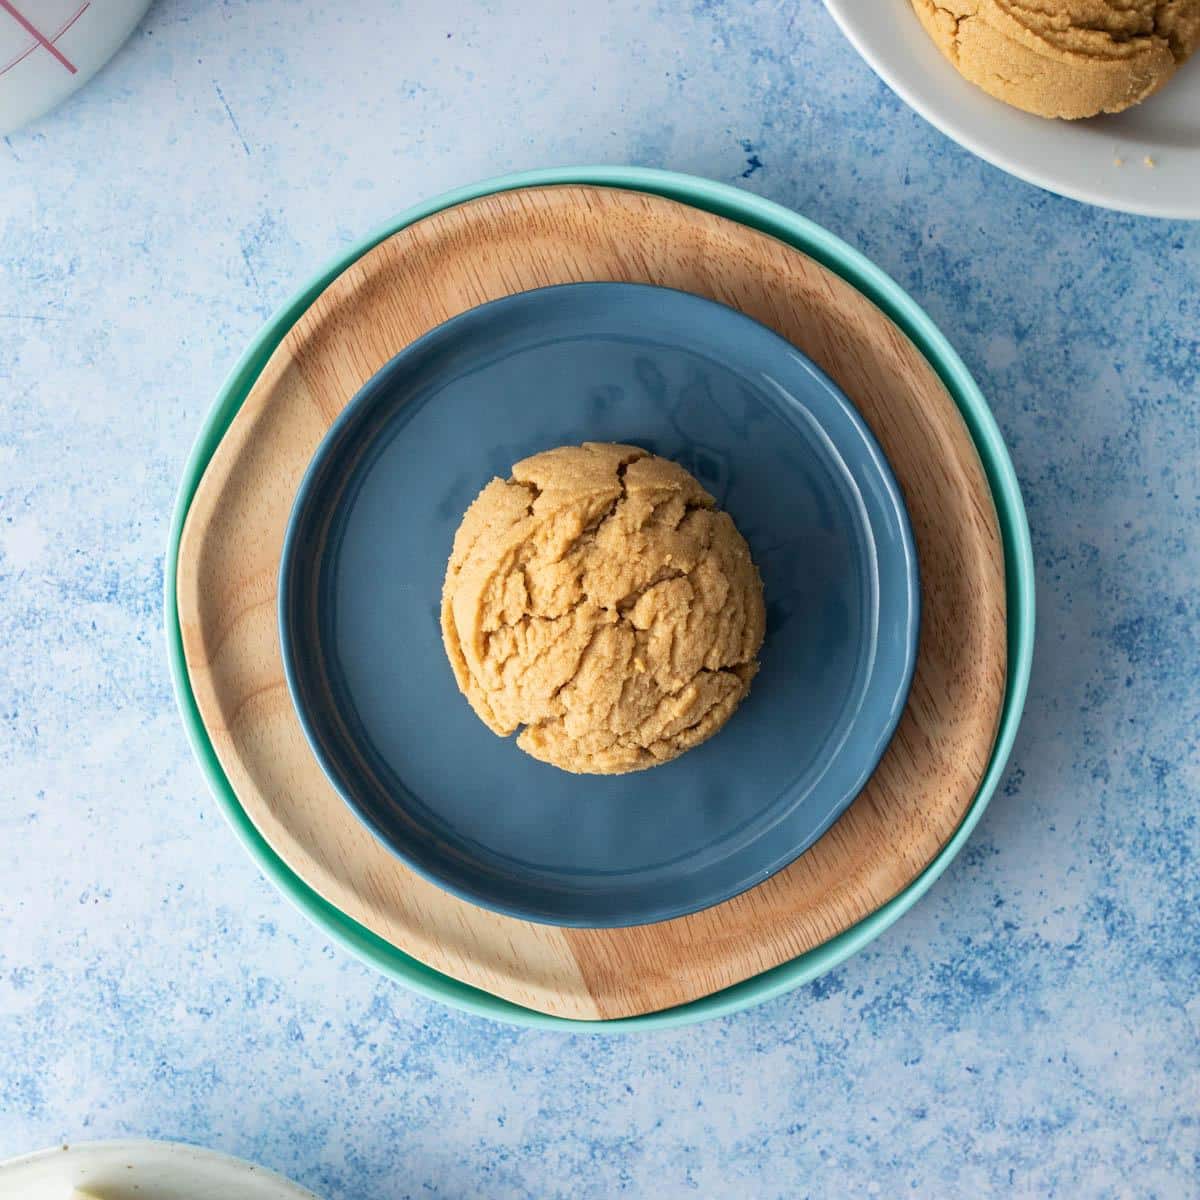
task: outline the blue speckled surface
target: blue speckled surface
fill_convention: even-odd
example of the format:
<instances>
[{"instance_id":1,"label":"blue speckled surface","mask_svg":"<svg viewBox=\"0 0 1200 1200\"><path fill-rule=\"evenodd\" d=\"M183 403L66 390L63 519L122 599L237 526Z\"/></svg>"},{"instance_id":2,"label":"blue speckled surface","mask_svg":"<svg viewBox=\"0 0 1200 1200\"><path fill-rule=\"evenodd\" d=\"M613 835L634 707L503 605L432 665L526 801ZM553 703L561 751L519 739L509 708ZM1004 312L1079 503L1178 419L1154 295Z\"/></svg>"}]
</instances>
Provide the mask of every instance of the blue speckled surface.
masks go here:
<instances>
[{"instance_id":1,"label":"blue speckled surface","mask_svg":"<svg viewBox=\"0 0 1200 1200\"><path fill-rule=\"evenodd\" d=\"M1117 216L1043 194L969 157L903 108L856 58L815 2L578 5L546 24L543 4L217 3L160 3L111 66L56 114L0 143L0 966L0 1157L64 1139L138 1134L182 1138L264 1161L331 1197L881 1196L1195 1196L1200 1175L1200 1012L1196 795L1200 787L1200 599L1200 227ZM332 948L275 894L225 828L186 747L166 681L159 611L162 553L175 479L217 384L265 315L334 250L411 202L464 181L532 166L583 160L668 166L735 182L803 211L875 258L940 322L989 394L1025 487L1040 579L1039 648L1027 716L1008 778L968 848L911 915L831 976L771 1004L726 1020L641 1039L593 1039L494 1026L410 996Z\"/></svg>"}]
</instances>

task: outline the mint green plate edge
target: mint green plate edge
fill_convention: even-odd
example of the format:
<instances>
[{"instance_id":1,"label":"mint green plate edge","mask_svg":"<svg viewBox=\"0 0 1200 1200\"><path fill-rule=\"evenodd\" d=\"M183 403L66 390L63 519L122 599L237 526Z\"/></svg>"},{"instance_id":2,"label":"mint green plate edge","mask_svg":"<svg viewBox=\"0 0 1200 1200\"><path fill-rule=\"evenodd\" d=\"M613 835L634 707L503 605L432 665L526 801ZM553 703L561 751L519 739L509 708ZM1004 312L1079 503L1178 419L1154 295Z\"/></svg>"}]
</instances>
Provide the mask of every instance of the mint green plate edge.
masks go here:
<instances>
[{"instance_id":1,"label":"mint green plate edge","mask_svg":"<svg viewBox=\"0 0 1200 1200\"><path fill-rule=\"evenodd\" d=\"M422 995L473 1014L521 1026L593 1033L613 1033L677 1027L736 1012L779 996L828 972L880 935L925 894L957 854L977 824L999 782L1012 749L1028 688L1034 644L1034 572L1028 523L1016 475L997 424L968 369L931 320L894 281L852 247L813 222L777 204L731 186L670 171L645 168L598 166L533 170L464 186L408 209L342 252L271 316L224 381L187 460L171 520L164 572L165 627L171 679L190 745L223 812L241 842L279 890L334 941L383 974ZM583 1022L539 1013L449 978L410 957L341 912L301 881L256 831L225 776L201 720L186 672L177 608L176 577L182 527L203 472L266 361L301 314L336 276L380 241L412 223L445 208L489 194L525 187L575 183L635 189L673 199L743 223L784 241L828 266L878 305L908 334L942 378L962 413L978 449L995 498L1005 552L1008 613L1008 684L995 747L978 793L957 831L923 873L890 902L832 940L782 965L715 994L675 1008L631 1018Z\"/></svg>"}]
</instances>

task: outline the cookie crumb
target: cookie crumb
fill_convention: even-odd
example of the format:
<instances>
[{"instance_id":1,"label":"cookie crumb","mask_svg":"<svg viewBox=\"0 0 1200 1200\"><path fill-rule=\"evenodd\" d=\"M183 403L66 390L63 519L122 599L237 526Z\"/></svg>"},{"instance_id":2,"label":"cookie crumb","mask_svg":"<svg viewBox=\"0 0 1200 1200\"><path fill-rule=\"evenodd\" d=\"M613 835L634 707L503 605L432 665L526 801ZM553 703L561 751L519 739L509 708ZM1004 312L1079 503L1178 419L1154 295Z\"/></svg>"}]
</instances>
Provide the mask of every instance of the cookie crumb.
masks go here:
<instances>
[{"instance_id":1,"label":"cookie crumb","mask_svg":"<svg viewBox=\"0 0 1200 1200\"><path fill-rule=\"evenodd\" d=\"M1156 167L1156 162L1152 157L1148 155L1144 157L1143 162L1144 166L1152 169Z\"/></svg>"},{"instance_id":2,"label":"cookie crumb","mask_svg":"<svg viewBox=\"0 0 1200 1200\"><path fill-rule=\"evenodd\" d=\"M1124 159L1119 156L1115 156L1113 160L1113 165L1116 167L1122 167L1124 164Z\"/></svg>"}]
</instances>

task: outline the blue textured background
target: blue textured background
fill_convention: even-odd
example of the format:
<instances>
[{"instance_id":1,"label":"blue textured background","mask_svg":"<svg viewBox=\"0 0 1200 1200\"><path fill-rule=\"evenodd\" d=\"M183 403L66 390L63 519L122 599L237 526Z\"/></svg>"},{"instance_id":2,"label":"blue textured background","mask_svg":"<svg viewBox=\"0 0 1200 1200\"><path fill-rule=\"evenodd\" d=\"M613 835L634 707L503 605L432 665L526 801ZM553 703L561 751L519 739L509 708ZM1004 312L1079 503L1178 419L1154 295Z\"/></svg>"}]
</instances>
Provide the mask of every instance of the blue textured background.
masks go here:
<instances>
[{"instance_id":1,"label":"blue textured background","mask_svg":"<svg viewBox=\"0 0 1200 1200\"><path fill-rule=\"evenodd\" d=\"M332 1197L885 1196L1195 1196L1200 1188L1200 1012L1196 795L1200 781L1200 419L1200 228L1099 212L1037 191L970 157L902 106L860 62L816 2L384 3L160 1L110 67L58 112L0 144L0 1157L63 1140L138 1134L187 1139L259 1160ZM647 1038L602 1040L497 1027L412 997L337 951L274 893L225 827L190 758L166 681L159 611L163 547L175 480L216 386L265 315L334 250L415 200L465 181L528 167L587 161L667 166L737 183L805 212L872 256L930 311L976 373L1009 440L1028 500L1041 593L1038 657L1027 715L1007 782L966 851L912 914L834 974L775 1003L720 1022Z\"/></svg>"}]
</instances>

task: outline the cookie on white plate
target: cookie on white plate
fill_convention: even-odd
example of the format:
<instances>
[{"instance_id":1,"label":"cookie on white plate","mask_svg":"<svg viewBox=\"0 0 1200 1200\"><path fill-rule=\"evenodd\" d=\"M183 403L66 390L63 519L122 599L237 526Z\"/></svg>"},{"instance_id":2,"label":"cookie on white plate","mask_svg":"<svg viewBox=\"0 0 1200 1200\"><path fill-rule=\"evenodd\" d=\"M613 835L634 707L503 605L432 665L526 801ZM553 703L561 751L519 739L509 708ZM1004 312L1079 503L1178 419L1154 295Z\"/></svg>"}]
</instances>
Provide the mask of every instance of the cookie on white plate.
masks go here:
<instances>
[{"instance_id":1,"label":"cookie on white plate","mask_svg":"<svg viewBox=\"0 0 1200 1200\"><path fill-rule=\"evenodd\" d=\"M1164 86L1200 43L1200 0L1020 0L911 0L917 15L937 46L964 77L998 99L1017 108L1043 117L1073 119L1120 111L1135 105Z\"/></svg>"}]
</instances>

